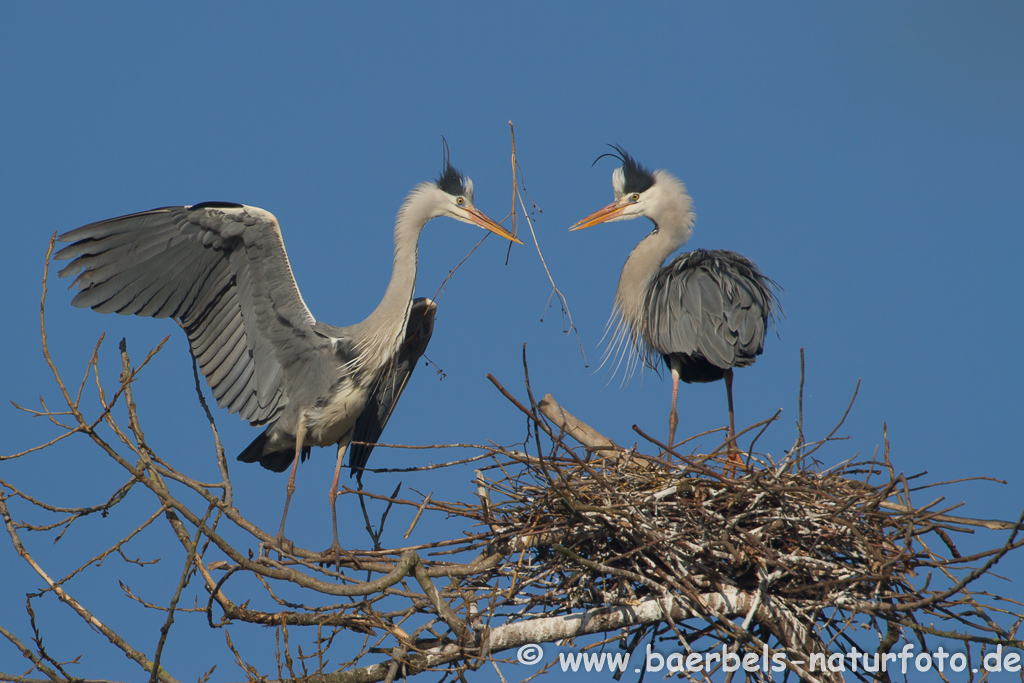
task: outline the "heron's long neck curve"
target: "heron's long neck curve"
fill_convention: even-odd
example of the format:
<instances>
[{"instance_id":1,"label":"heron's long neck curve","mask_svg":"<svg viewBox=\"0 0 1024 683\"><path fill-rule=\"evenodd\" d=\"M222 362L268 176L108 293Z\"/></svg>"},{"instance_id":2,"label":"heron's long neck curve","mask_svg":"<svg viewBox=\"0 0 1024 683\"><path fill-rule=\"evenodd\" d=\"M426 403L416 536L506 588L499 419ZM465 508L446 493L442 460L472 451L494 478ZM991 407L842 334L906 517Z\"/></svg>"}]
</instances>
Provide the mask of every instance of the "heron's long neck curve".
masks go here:
<instances>
[{"instance_id":1,"label":"heron's long neck curve","mask_svg":"<svg viewBox=\"0 0 1024 683\"><path fill-rule=\"evenodd\" d=\"M640 321L648 282L661 267L667 258L689 240L695 217L691 210L691 202L681 183L665 173L665 177L659 177L657 182L665 184L673 181L679 187L661 197L648 214L656 228L638 244L629 255L622 269L615 299L615 307L628 322L635 324ZM656 174L664 173L658 170Z\"/></svg>"},{"instance_id":2,"label":"heron's long neck curve","mask_svg":"<svg viewBox=\"0 0 1024 683\"><path fill-rule=\"evenodd\" d=\"M434 215L434 204L429 193L418 187L409 195L398 213L394 230L394 261L390 280L382 299L374 311L360 324L371 337L365 341L383 355L381 363L396 353L403 339L416 283L418 250L418 240L424 226Z\"/></svg>"}]
</instances>

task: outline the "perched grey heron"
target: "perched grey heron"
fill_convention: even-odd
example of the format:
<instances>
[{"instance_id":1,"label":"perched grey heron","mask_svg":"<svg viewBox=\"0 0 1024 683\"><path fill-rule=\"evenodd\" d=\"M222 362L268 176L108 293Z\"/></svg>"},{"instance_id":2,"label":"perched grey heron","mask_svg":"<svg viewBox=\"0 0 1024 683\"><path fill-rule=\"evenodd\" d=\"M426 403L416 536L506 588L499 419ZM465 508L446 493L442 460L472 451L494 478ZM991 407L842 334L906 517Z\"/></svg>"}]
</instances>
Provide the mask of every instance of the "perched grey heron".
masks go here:
<instances>
[{"instance_id":1,"label":"perched grey heron","mask_svg":"<svg viewBox=\"0 0 1024 683\"><path fill-rule=\"evenodd\" d=\"M627 337L637 355L631 356L630 364L638 358L653 369L659 354L670 370L673 382L669 429L669 447L673 446L678 417L676 409L679 379L687 383L725 380L729 413L730 458L739 460L734 444L735 430L732 392L733 368L751 365L763 351L766 327L778 308L777 284L765 276L751 260L735 252L723 250L700 250L682 253L664 266L664 260L690 239L695 216L684 184L665 170L649 171L619 146L611 145L615 153L607 153L623 163L611 174L615 201L571 226L572 232L602 223L645 216L654 223L654 229L632 251L621 272L609 326L611 333L609 355L626 352L622 347Z\"/></svg>"},{"instance_id":2,"label":"perched grey heron","mask_svg":"<svg viewBox=\"0 0 1024 683\"><path fill-rule=\"evenodd\" d=\"M276 538L279 549L291 549L284 530L299 461L309 455L310 447L337 445L337 457L330 495L333 529L332 552L339 549L336 508L338 479L346 450L351 440L376 441L432 331L435 305L427 299L413 301L419 235L430 219L443 216L479 226L521 245L514 235L473 206L473 182L453 168L446 158L439 179L415 186L400 208L394 227L394 262L390 281L379 305L363 322L340 328L316 320L303 301L290 266L277 219L264 209L220 201L161 208L89 224L60 236L60 241L73 243L56 253L56 259L75 259L58 274L63 277L76 275L73 305L102 312L178 318L185 330L193 353L219 406L265 429L237 458L279 472L291 466L281 524ZM360 446L349 462L360 473L371 448Z\"/></svg>"}]
</instances>

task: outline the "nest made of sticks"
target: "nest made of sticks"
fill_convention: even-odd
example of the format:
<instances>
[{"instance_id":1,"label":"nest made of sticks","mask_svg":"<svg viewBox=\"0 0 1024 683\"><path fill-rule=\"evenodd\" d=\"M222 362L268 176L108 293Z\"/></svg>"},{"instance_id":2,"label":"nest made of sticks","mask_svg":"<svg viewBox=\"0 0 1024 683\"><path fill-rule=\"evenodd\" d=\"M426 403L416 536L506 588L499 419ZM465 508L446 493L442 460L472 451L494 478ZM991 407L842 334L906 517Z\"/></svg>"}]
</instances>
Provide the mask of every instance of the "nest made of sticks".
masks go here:
<instances>
[{"instance_id":1,"label":"nest made of sticks","mask_svg":"<svg viewBox=\"0 0 1024 683\"><path fill-rule=\"evenodd\" d=\"M517 581L547 590L522 592L518 601L535 606L573 608L623 604L654 595L692 596L729 587L741 591L768 591L774 596L808 606L864 609L883 604L889 609L918 603L935 592L910 580L920 567L944 568L950 559L934 553L922 537L937 533L954 559L960 556L946 530L963 531L962 520L944 515L945 510L911 507L909 482L890 464L887 442L879 460L847 463L824 472L810 454L815 446L798 441L779 463L766 455L748 455L735 476L726 476L716 460L724 462L725 447L709 455L685 455L664 447L656 457L618 446L569 414L549 396L531 409L516 403L551 439L551 452L539 458L518 451L513 455L523 468L501 468L502 477L490 478L478 471L478 493L485 502L484 515L497 541L521 556L516 566ZM569 445L567 435L584 446Z\"/></svg>"},{"instance_id":2,"label":"nest made of sticks","mask_svg":"<svg viewBox=\"0 0 1024 683\"><path fill-rule=\"evenodd\" d=\"M681 458L676 462L629 452L628 457L607 456L578 459L572 457L524 458L525 469L514 478L492 483L492 499L503 493L506 503L491 507L491 526L515 548L531 548L547 571L554 569L563 576L561 590L547 593L573 596L571 607L607 604L666 590L680 593L701 592L729 584L741 589L754 589L765 580L773 584L774 593L830 602L841 594L871 600L895 598L911 590L904 577L912 575L921 558L906 535L906 528L878 506L888 497L888 485L873 486L847 477L844 470L821 473L809 467L754 467L738 478L728 478L694 458Z\"/></svg>"}]
</instances>

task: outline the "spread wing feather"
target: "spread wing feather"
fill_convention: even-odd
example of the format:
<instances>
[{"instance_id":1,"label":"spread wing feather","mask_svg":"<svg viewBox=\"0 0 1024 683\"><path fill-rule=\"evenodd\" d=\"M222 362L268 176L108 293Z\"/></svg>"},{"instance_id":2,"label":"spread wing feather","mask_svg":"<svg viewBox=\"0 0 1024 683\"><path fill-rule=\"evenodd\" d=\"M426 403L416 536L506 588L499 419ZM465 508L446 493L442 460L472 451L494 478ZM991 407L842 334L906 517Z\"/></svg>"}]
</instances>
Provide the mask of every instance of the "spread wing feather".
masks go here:
<instances>
[{"instance_id":1,"label":"spread wing feather","mask_svg":"<svg viewBox=\"0 0 1024 683\"><path fill-rule=\"evenodd\" d=\"M59 273L63 277L74 276L78 292L71 303L103 312L178 318L187 332L192 351L219 405L258 426L275 420L288 402L284 370L302 350L331 343L314 330L315 320L305 304L294 279L276 218L262 209L236 204L212 202L197 205L166 207L97 222L66 233L58 240L71 243L57 253L55 258L72 262Z\"/></svg>"}]
</instances>

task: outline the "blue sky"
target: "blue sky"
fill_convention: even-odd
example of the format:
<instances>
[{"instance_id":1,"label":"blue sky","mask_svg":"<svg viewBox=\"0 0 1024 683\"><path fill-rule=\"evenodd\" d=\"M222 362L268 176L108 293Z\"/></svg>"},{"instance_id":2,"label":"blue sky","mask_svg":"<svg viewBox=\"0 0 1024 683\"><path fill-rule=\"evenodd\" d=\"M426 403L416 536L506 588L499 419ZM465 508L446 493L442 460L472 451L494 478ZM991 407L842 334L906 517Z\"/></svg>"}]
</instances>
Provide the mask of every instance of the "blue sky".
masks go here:
<instances>
[{"instance_id":1,"label":"blue sky","mask_svg":"<svg viewBox=\"0 0 1024 683\"><path fill-rule=\"evenodd\" d=\"M623 445L637 441L631 425L666 436L670 383L649 371L624 388L595 371L619 270L630 249L651 227L645 220L612 224L569 235L567 226L611 200L612 161L590 162L617 142L649 167L669 169L688 185L698 218L689 248L731 248L749 256L782 285L786 316L755 366L736 372L737 422L745 425L785 410L758 446L777 457L793 443L801 346L806 350L805 432L821 438L836 424L860 378L860 396L840 433L851 438L817 452L826 465L874 452L886 422L896 468L936 481L987 475L1010 483L972 482L941 491L967 515L1016 519L1024 476L1015 426L1022 413L1021 195L1024 178L1024 7L1013 2L862 4L593 3L466 6L239 3L1 5L0 10L0 195L6 214L1 277L6 292L2 397L25 405L58 397L38 347L39 284L47 237L95 220L164 205L225 199L265 207L278 217L302 294L316 317L339 326L359 321L376 306L388 280L394 214L408 190L440 172L443 134L454 164L474 180L477 207L500 220L511 207L508 120L516 125L518 159L539 212L534 227L555 281L567 298L589 365L574 334L565 334L531 238L506 257L506 245L492 237L462 266L441 298L429 357L445 375L420 367L384 435L388 443L520 442L525 423L484 377L489 371L522 396L521 347L527 344L532 384ZM80 376L96 338L107 331L100 369L110 385L118 376L117 340L125 336L137 361L167 333L173 337L135 388L149 441L167 459L212 474L208 429L195 399L185 338L170 322L102 315L71 308L69 292L50 274L49 333L56 360L70 378ZM0 466L0 475L60 504L104 501L122 477L80 441ZM334 454L321 450L300 469L289 529L300 546L326 546L330 535L325 486ZM38 603L44 630L63 634L68 659L85 650L79 675L140 678L123 657L69 617L63 605ZM418 295L431 295L483 233L444 218L429 224L421 239ZM271 531L279 518L285 479L238 463L232 468L241 512ZM178 630L169 652L175 676L192 681L217 662L223 642L198 627ZM725 425L725 387L719 383L681 388L680 435ZM55 546L34 538L37 551L68 569L99 550L88 534L117 537L115 520L88 520ZM19 451L53 437L49 424L0 407L3 454ZM24 595L40 584L8 547L0 544L0 564L13 573L0 596L0 613L23 615ZM450 500L470 496L470 468L405 479L405 484ZM116 588L81 587L107 619L122 625L144 617ZM220 410L217 422L228 453L240 451L257 432ZM171 589L134 567L123 567L123 577L157 603ZM447 455L380 449L370 466L403 465ZM161 556L169 537L154 534L130 549L138 557ZM401 475L368 475L367 487L389 493ZM1020 578L1020 556L999 567L1002 575ZM242 677L229 661L220 663L218 681ZM16 651L0 641L0 662L14 662ZM1022 599L1020 582L992 588ZM3 617L25 636L27 617ZM350 545L368 544L355 520ZM260 637L256 633L248 650L258 662ZM156 635L135 645L152 650Z\"/></svg>"}]
</instances>

